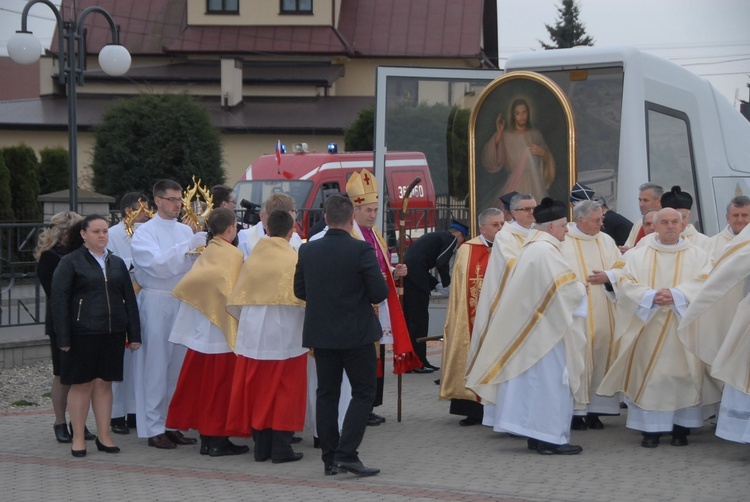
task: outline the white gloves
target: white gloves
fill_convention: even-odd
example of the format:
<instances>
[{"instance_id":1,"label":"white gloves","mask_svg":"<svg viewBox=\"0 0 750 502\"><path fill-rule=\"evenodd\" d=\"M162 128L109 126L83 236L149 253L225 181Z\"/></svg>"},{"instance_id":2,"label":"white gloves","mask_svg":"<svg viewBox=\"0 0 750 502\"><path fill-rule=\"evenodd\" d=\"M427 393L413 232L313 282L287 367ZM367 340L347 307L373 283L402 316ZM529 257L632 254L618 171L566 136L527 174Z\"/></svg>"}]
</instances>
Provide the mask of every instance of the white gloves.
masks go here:
<instances>
[{"instance_id":1,"label":"white gloves","mask_svg":"<svg viewBox=\"0 0 750 502\"><path fill-rule=\"evenodd\" d=\"M188 246L190 250L194 250L200 247L206 246L206 232L198 232L191 237L188 242Z\"/></svg>"}]
</instances>

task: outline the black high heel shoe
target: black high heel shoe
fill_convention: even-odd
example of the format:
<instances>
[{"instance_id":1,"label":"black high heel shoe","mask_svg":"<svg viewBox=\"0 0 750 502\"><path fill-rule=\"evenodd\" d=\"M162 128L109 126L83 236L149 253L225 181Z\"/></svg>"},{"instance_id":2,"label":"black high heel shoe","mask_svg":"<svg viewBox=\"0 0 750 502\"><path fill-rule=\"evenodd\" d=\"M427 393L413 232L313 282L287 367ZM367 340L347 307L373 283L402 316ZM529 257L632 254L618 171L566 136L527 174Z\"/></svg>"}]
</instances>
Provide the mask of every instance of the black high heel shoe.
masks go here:
<instances>
[{"instance_id":1,"label":"black high heel shoe","mask_svg":"<svg viewBox=\"0 0 750 502\"><path fill-rule=\"evenodd\" d=\"M101 443L97 437L95 440L95 444L98 450L98 451L102 451L108 453L119 453L121 449L117 446L107 446ZM85 454L85 449L84 451L84 456Z\"/></svg>"},{"instance_id":2,"label":"black high heel shoe","mask_svg":"<svg viewBox=\"0 0 750 502\"><path fill-rule=\"evenodd\" d=\"M57 424L53 426L54 431L56 439L59 443L72 443L72 438L69 433L67 424L63 423L61 424Z\"/></svg>"},{"instance_id":3,"label":"black high heel shoe","mask_svg":"<svg viewBox=\"0 0 750 502\"><path fill-rule=\"evenodd\" d=\"M85 457L87 453L87 450L85 449L81 450L77 450L71 449L71 453L73 457L81 458L79 457Z\"/></svg>"}]
</instances>

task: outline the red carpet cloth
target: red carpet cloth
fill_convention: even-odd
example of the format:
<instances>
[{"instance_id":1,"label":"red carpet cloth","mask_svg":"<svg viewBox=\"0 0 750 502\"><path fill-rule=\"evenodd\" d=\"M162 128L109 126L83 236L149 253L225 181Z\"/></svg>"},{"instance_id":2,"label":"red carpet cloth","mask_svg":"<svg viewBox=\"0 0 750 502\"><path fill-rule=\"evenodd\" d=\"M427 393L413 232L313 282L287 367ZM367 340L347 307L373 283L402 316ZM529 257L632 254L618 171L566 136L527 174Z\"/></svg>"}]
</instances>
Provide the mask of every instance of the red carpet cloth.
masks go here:
<instances>
[{"instance_id":1,"label":"red carpet cloth","mask_svg":"<svg viewBox=\"0 0 750 502\"><path fill-rule=\"evenodd\" d=\"M232 431L230 435L250 435L253 429L259 430L270 429L281 431L300 431L304 428L307 394L307 353L297 357L283 360L259 360L238 356L232 386L227 423L227 430Z\"/></svg>"},{"instance_id":2,"label":"red carpet cloth","mask_svg":"<svg viewBox=\"0 0 750 502\"><path fill-rule=\"evenodd\" d=\"M174 395L170 403L166 424L167 428L180 430L197 429L201 434L209 436L227 436L226 417L229 404L230 394L237 356L232 352L220 354L205 354L188 349L182 367Z\"/></svg>"}]
</instances>

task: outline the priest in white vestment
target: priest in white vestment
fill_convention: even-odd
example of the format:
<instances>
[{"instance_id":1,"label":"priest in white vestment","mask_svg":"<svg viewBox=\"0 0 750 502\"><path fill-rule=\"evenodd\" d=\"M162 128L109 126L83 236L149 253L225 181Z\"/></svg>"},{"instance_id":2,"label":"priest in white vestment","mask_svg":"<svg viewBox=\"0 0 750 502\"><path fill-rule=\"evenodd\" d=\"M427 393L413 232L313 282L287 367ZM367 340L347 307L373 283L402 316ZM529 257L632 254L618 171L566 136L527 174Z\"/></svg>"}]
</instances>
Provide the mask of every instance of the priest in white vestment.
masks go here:
<instances>
[{"instance_id":1,"label":"priest in white vestment","mask_svg":"<svg viewBox=\"0 0 750 502\"><path fill-rule=\"evenodd\" d=\"M619 281L617 296L616 325L620 345L618 356L596 392L604 396L611 396L623 391L628 408L626 427L643 431L642 447L657 448L662 433L673 432L672 446L686 446L689 429L703 425L702 392L705 368L703 363L685 348L677 339L677 325L710 270L711 264L707 253L680 236L682 217L675 209L665 208L658 212L655 222L655 239L625 254L626 264Z\"/></svg>"},{"instance_id":2,"label":"priest in white vestment","mask_svg":"<svg viewBox=\"0 0 750 502\"><path fill-rule=\"evenodd\" d=\"M262 204L259 213L260 221L259 223L247 229L240 230L237 235L238 243L238 247L243 253L246 259L260 239L267 237L266 223L269 213L278 209L287 211L291 213L293 217L296 217L296 208L294 199L289 195L282 193L274 193L267 198ZM295 231L289 241L290 246L297 252L303 241Z\"/></svg>"},{"instance_id":3,"label":"priest in white vestment","mask_svg":"<svg viewBox=\"0 0 750 502\"><path fill-rule=\"evenodd\" d=\"M711 375L724 383L716 431L717 436L735 442L750 443L750 245L750 227L746 227L731 241L688 309L679 327L678 336L688 349L711 367Z\"/></svg>"},{"instance_id":4,"label":"priest in white vestment","mask_svg":"<svg viewBox=\"0 0 750 502\"><path fill-rule=\"evenodd\" d=\"M501 229L495 236L493 243L493 249L498 249L499 253L490 254L476 310L472 331L472 340L486 331L490 317L495 311L510 276L509 272L512 270L535 221L533 211L537 204L536 200L529 193L521 193L513 192L512 196L508 199L507 194L500 198L505 202L504 198L508 200L509 211L512 219L506 222ZM483 425L493 427L496 408L494 403L483 401Z\"/></svg>"},{"instance_id":5,"label":"priest in white vestment","mask_svg":"<svg viewBox=\"0 0 750 502\"><path fill-rule=\"evenodd\" d=\"M614 340L615 306L607 297L604 286L616 281L615 274L610 270L624 267L622 256L615 241L608 235L600 231L603 224L603 211L600 203L593 200L583 200L575 204L573 212L575 220L569 226L569 231L561 247L561 252L576 274L578 280L587 285L588 311L585 324L586 341L585 356L585 374L582 380L585 395L589 397L589 404L575 411L572 426L573 430L604 429L598 415L619 415L620 411L618 396L597 396L596 391L603 378L616 356L616 345Z\"/></svg>"},{"instance_id":6,"label":"priest in white vestment","mask_svg":"<svg viewBox=\"0 0 750 502\"><path fill-rule=\"evenodd\" d=\"M507 290L513 294L503 294L485 332L473 338L467 366L467 387L488 402L495 403L494 430L528 437L529 447L541 454L577 454L583 450L580 446L569 444L570 426L574 405L574 394L579 402L587 401L580 393L584 369L583 354L586 341L581 317L586 316L586 296L584 284L580 283L560 252L560 246L567 232L567 205L546 197L534 210L535 230L530 234L508 282Z\"/></svg>"},{"instance_id":7,"label":"priest in white vestment","mask_svg":"<svg viewBox=\"0 0 750 502\"><path fill-rule=\"evenodd\" d=\"M717 234L711 237L708 243L704 249L709 253L714 262L718 262L727 246L750 222L750 198L743 196L736 196L728 203L727 207L726 216L727 226Z\"/></svg>"}]
</instances>

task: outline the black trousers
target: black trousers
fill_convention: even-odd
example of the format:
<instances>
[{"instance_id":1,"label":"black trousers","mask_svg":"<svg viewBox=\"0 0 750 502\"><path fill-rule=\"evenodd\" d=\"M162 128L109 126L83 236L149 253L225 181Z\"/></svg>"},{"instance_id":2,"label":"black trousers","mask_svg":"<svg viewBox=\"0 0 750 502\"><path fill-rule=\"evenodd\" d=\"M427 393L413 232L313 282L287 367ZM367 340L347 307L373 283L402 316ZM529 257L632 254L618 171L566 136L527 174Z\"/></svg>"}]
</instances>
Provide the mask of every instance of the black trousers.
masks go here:
<instances>
[{"instance_id":1,"label":"black trousers","mask_svg":"<svg viewBox=\"0 0 750 502\"><path fill-rule=\"evenodd\" d=\"M426 342L416 342L417 338L427 337L429 330L429 307L430 293L426 291L405 279L404 284L403 310L409 333L414 351L417 355L423 364L428 364L426 356Z\"/></svg>"},{"instance_id":2,"label":"black trousers","mask_svg":"<svg viewBox=\"0 0 750 502\"><path fill-rule=\"evenodd\" d=\"M351 349L325 349L315 348L315 352L318 382L316 405L317 428L323 460L327 465L336 461L354 462L359 460L357 448L361 444L375 397L376 391L377 360L375 346L372 342L362 347ZM345 416L340 435L338 428L338 406L344 370L352 386L352 397Z\"/></svg>"},{"instance_id":3,"label":"black trousers","mask_svg":"<svg viewBox=\"0 0 750 502\"><path fill-rule=\"evenodd\" d=\"M373 405L373 407L381 406L383 402L384 385L385 365L385 345L380 343L380 353L378 361L378 368L377 372L383 375L377 378L377 384L376 393Z\"/></svg>"},{"instance_id":4,"label":"black trousers","mask_svg":"<svg viewBox=\"0 0 750 502\"><path fill-rule=\"evenodd\" d=\"M483 417L483 405L476 401L460 399L451 399L449 411L450 414L468 417L481 420Z\"/></svg>"}]
</instances>

